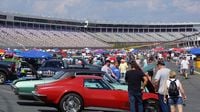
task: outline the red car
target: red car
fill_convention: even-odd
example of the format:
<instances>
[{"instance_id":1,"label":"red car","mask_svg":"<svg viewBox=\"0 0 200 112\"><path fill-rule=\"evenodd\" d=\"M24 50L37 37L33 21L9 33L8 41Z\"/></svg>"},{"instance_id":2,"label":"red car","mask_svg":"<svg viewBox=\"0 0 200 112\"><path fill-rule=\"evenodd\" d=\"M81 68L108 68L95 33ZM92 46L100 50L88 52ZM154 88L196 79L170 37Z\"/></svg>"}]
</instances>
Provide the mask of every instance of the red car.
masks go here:
<instances>
[{"instance_id":1,"label":"red car","mask_svg":"<svg viewBox=\"0 0 200 112\"><path fill-rule=\"evenodd\" d=\"M101 77L97 76L85 75L75 75L77 76L73 76L60 80L51 83L39 85L36 85L35 90L33 93L36 98L39 99L48 104L52 104L56 106L60 111L58 112L78 112L84 109L89 109L94 108L98 110L102 110L117 111L124 111L129 110L129 107L128 92L124 90L116 90L111 84L106 81ZM152 107L156 110L152 112L159 112L158 99L158 95L154 93L144 92L143 97L145 110L147 110Z\"/></svg>"}]
</instances>

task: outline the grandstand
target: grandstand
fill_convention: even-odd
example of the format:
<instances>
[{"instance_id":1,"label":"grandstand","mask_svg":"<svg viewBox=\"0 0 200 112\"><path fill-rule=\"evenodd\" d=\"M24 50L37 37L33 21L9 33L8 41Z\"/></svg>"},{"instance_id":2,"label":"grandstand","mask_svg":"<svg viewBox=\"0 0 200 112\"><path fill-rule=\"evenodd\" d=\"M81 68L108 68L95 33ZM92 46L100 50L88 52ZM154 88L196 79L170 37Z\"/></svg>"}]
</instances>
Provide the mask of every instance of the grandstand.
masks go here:
<instances>
[{"instance_id":1,"label":"grandstand","mask_svg":"<svg viewBox=\"0 0 200 112\"><path fill-rule=\"evenodd\" d=\"M112 48L115 44L134 45L138 45L150 43L162 43L173 42L176 40L175 44L183 45L187 41L198 43L195 45L199 45L199 35L193 36L199 33L200 27L200 23L165 23L167 24L162 23L158 24L159 23L139 24L121 24L105 23L89 22L84 21L56 19L44 17L29 16L25 15L5 13L1 12L0 15L0 47L3 48L49 48L83 48L87 47L94 48ZM188 45L194 45L195 44L187 44Z\"/></svg>"}]
</instances>

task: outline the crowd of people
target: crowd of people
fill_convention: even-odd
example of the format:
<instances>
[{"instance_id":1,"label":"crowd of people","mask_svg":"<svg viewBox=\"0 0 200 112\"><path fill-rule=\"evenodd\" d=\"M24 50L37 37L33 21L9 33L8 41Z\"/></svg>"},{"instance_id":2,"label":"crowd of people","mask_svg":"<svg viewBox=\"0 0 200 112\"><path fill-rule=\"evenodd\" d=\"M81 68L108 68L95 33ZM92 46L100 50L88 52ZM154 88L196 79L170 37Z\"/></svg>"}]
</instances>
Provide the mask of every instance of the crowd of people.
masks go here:
<instances>
[{"instance_id":1,"label":"crowd of people","mask_svg":"<svg viewBox=\"0 0 200 112\"><path fill-rule=\"evenodd\" d=\"M90 52L83 52L78 55L82 57L90 64L102 66L101 71L105 72L113 78L120 82L123 81L127 83L128 87L128 92L130 103L130 108L131 112L135 112L135 105L137 102L138 110L139 112L143 112L142 98L142 94L141 87L143 90L149 79L153 83L158 94L159 98L160 107L162 112L175 112L177 106L179 112L183 112L183 101L187 98L180 80L176 77L178 73L183 75L187 80L188 74L193 75L194 73L194 60L191 56L189 60L185 57L181 57L181 53L169 52L159 52L145 51L141 51L136 53L131 52L127 52L123 54L111 53L97 54L93 54ZM175 82L177 89L178 87L179 94L176 96L170 96L171 82ZM177 72L170 69L165 66L168 61L170 61L178 66ZM61 57L61 59L65 59L67 60L73 57L72 53L65 56L67 57Z\"/></svg>"},{"instance_id":2,"label":"crowd of people","mask_svg":"<svg viewBox=\"0 0 200 112\"><path fill-rule=\"evenodd\" d=\"M194 73L194 61L191 57L188 61L186 57L180 58L177 60L173 60L173 57L171 57L163 58L159 52L157 56L153 55L148 56L143 54L134 54L133 58L134 57L130 63L126 62L123 58L121 59L120 63L108 60L106 60L106 64L102 67L102 71L105 71L106 73L111 75L111 76L119 81L120 79L126 81L128 85L128 91L129 95L130 107L131 112L136 112L135 107L136 104L139 112L143 112L142 99L142 93L141 88L145 88L145 84L146 85L148 80L150 80L154 85L158 93L160 107L162 112L176 112L177 108L179 112L183 112L183 109L184 101L187 98L182 84L180 80L176 77L178 72L182 75L187 79L188 78L188 74L193 75ZM174 71L170 69L165 66L167 62L167 61L171 61L171 63L172 63L176 62L178 66L180 66L179 70L175 71ZM171 82L174 82L178 92L176 93L179 93L175 95L171 95L170 91L174 91L176 90L171 90ZM143 68L147 66L152 63L155 63L156 65L154 69L150 69L146 72L143 71ZM142 80L143 84L141 86L141 82Z\"/></svg>"}]
</instances>

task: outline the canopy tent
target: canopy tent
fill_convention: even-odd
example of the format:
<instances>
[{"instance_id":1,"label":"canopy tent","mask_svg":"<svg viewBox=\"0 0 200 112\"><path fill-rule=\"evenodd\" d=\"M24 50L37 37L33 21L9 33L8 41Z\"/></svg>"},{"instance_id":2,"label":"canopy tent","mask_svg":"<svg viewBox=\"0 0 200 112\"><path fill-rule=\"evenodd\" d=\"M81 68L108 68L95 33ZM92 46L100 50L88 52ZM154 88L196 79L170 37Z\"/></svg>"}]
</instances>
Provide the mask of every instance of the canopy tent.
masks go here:
<instances>
[{"instance_id":1,"label":"canopy tent","mask_svg":"<svg viewBox=\"0 0 200 112\"><path fill-rule=\"evenodd\" d=\"M171 51L177 52L181 53L180 52L186 51L182 48L172 48Z\"/></svg>"},{"instance_id":2,"label":"canopy tent","mask_svg":"<svg viewBox=\"0 0 200 112\"><path fill-rule=\"evenodd\" d=\"M156 47L158 48L151 49L156 52L164 51L165 49L161 47Z\"/></svg>"},{"instance_id":3,"label":"canopy tent","mask_svg":"<svg viewBox=\"0 0 200 112\"><path fill-rule=\"evenodd\" d=\"M200 48L193 48L189 50L190 53L196 55L200 55Z\"/></svg>"},{"instance_id":4,"label":"canopy tent","mask_svg":"<svg viewBox=\"0 0 200 112\"><path fill-rule=\"evenodd\" d=\"M53 56L51 55L47 52L40 51L36 50L28 50L30 51L26 51L19 53L19 56L25 58L50 58Z\"/></svg>"},{"instance_id":5,"label":"canopy tent","mask_svg":"<svg viewBox=\"0 0 200 112\"><path fill-rule=\"evenodd\" d=\"M23 51L18 49L13 49L13 52L17 54L21 53Z\"/></svg>"}]
</instances>

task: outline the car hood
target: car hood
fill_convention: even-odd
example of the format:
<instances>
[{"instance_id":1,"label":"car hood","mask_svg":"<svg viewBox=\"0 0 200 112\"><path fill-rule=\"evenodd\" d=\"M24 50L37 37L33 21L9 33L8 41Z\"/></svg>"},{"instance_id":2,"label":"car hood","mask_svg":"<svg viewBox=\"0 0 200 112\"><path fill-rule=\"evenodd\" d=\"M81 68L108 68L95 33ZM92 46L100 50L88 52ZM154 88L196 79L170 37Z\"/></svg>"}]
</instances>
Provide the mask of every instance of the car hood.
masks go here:
<instances>
[{"instance_id":1,"label":"car hood","mask_svg":"<svg viewBox=\"0 0 200 112\"><path fill-rule=\"evenodd\" d=\"M36 80L40 80L38 78L34 77L23 77L18 79L17 79L12 82L12 84L16 84L18 82L23 81Z\"/></svg>"}]
</instances>

